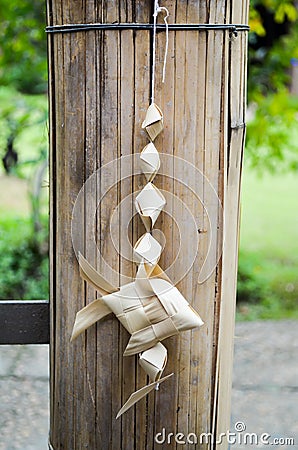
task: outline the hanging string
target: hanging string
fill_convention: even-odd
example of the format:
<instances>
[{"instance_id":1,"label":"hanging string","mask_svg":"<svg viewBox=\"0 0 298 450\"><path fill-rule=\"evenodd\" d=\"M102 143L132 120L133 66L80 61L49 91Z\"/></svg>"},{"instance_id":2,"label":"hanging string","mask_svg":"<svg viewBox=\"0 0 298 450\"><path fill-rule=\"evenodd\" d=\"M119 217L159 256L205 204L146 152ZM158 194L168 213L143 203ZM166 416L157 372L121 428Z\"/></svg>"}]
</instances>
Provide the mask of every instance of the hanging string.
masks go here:
<instances>
[{"instance_id":1,"label":"hanging string","mask_svg":"<svg viewBox=\"0 0 298 450\"><path fill-rule=\"evenodd\" d=\"M166 12L164 19L166 30L166 40L164 57L163 72L162 83L166 82L165 81L165 77L167 58L168 54L169 36L168 22L167 20L169 16L169 11L164 7L160 7L161 12L162 10Z\"/></svg>"},{"instance_id":2,"label":"hanging string","mask_svg":"<svg viewBox=\"0 0 298 450\"><path fill-rule=\"evenodd\" d=\"M164 84L165 80L165 76L167 59L168 51L169 36L168 21L169 13L168 9L164 7L160 7L158 0L154 0L153 29L153 49L152 72L152 83L151 98L151 102L154 103L155 95L155 81L156 59L156 39L157 21L157 17L160 12L165 12L166 14L164 20L166 31L166 40L164 58L163 66L162 81Z\"/></svg>"}]
</instances>

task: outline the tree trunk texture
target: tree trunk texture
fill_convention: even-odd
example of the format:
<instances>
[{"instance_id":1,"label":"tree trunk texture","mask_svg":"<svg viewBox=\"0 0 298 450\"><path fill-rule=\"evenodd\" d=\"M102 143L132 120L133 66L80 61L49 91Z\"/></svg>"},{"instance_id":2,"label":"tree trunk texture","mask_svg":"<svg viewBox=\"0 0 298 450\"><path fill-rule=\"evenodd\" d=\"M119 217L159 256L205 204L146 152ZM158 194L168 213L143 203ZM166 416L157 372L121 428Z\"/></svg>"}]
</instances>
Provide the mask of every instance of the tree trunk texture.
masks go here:
<instances>
[{"instance_id":1,"label":"tree trunk texture","mask_svg":"<svg viewBox=\"0 0 298 450\"><path fill-rule=\"evenodd\" d=\"M117 420L115 415L131 393L147 384L147 378L135 357L122 357L129 335L114 317L97 323L71 344L70 339L76 312L96 298L95 290L82 281L71 238L72 212L77 196L85 181L101 167L115 159L120 181L113 186L98 205L94 216L94 204L86 200L82 214L86 223L80 231L83 237L85 258L115 284L120 286L127 277L134 277L137 267L122 255L132 252L127 240L133 243L144 233L144 228L137 216L130 196L145 186L145 177L138 175L123 180L121 158L140 151L149 141L141 125L150 102L152 51L152 30L100 30L49 35L50 146L51 206L51 402L50 447L55 450L114 450L180 448L174 437L177 433L197 435L198 444L186 443L183 448L227 448L227 443L199 443L201 433L213 433L214 438L229 429L238 242L240 179L245 130L247 33L239 32L236 38L227 30L169 31L169 47L165 84L161 82L165 43L165 32L157 32L156 83L156 102L164 113L164 130L154 143L160 152L182 158L195 166L207 178L189 179L188 167L179 177L161 176L174 170L172 166L162 167L155 181L157 186L179 198L187 207L198 224L197 236L193 235L184 209L175 201L167 207L171 214L162 213L155 227L162 231L166 240L160 264L164 270L177 258L174 281L182 278L177 287L199 313L206 324L201 328L167 339L168 361L165 374L175 372L173 376ZM118 0L102 1L47 0L48 25L83 23L153 23L153 1L141 2ZM247 23L249 0L213 0L199 1L165 0L159 3L169 9L169 23ZM222 255L210 277L202 283L198 283L199 272L207 255L210 241L210 222L219 224L212 238L218 243L210 249ZM86 230L89 222L95 222L97 247L114 272L106 272ZM109 182L108 175L92 182L96 200ZM223 206L223 216L209 189L203 186L207 179L214 188ZM197 183L203 197L200 202L186 186ZM191 249L199 236L199 243L195 261L190 260ZM164 429L167 437L164 443L156 442L154 437ZM121 252L115 247L111 234L118 242Z\"/></svg>"}]
</instances>

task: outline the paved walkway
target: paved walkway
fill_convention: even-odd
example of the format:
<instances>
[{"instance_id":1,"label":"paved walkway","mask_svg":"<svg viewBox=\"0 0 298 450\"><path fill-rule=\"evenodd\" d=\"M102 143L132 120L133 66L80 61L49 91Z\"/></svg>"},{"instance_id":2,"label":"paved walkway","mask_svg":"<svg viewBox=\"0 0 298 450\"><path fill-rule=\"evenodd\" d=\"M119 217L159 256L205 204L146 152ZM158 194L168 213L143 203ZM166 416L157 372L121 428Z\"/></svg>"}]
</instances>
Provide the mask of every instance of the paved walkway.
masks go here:
<instances>
[{"instance_id":1,"label":"paved walkway","mask_svg":"<svg viewBox=\"0 0 298 450\"><path fill-rule=\"evenodd\" d=\"M234 431L235 423L245 423L247 433L255 433L259 435L265 433L270 434L269 443L273 443L273 439L294 438L296 445L253 445L245 446L237 444L232 446L233 450L262 448L281 449L298 449L298 321L281 321L279 322L262 322L238 323L236 328L235 349L234 380L232 403L232 420L231 431ZM48 416L48 346L1 346L0 354L0 450L47 450ZM236 432L237 438L243 434Z\"/></svg>"},{"instance_id":2,"label":"paved walkway","mask_svg":"<svg viewBox=\"0 0 298 450\"><path fill-rule=\"evenodd\" d=\"M272 435L268 440L271 445L247 446L233 446L232 450L261 448L282 449L298 449L298 321L287 321L271 322L249 322L237 324L235 336L235 348L232 402L232 423L231 430L234 431L234 424L239 421L245 422L247 432L260 434L265 433ZM295 445L273 445L273 440L277 439L284 444L283 438L294 438Z\"/></svg>"},{"instance_id":3,"label":"paved walkway","mask_svg":"<svg viewBox=\"0 0 298 450\"><path fill-rule=\"evenodd\" d=\"M48 378L48 346L44 345L40 346L27 345L29 346L0 346L0 450L14 450L18 449L27 450L47 450L47 444L49 405L48 399L49 393Z\"/></svg>"}]
</instances>

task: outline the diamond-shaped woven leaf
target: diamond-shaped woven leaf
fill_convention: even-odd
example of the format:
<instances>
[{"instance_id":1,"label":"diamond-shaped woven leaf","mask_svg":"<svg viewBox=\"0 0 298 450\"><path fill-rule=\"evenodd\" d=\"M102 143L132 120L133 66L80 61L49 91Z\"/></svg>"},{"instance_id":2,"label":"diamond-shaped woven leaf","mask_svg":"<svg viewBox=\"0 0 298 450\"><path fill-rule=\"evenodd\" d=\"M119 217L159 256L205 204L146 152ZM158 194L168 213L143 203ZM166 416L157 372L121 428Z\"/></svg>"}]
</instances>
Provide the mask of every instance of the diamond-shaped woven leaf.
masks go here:
<instances>
[{"instance_id":1,"label":"diamond-shaped woven leaf","mask_svg":"<svg viewBox=\"0 0 298 450\"><path fill-rule=\"evenodd\" d=\"M149 264L155 266L159 260L161 254L162 248L156 239L149 233L145 233L137 242L134 248L134 252L135 258L138 263L144 262Z\"/></svg>"},{"instance_id":2,"label":"diamond-shaped woven leaf","mask_svg":"<svg viewBox=\"0 0 298 450\"><path fill-rule=\"evenodd\" d=\"M152 103L149 107L147 111L145 119L142 124L142 128L146 130L151 140L152 141L156 140L155 139L158 135L163 129L163 116L162 112L158 106L154 103Z\"/></svg>"},{"instance_id":3,"label":"diamond-shaped woven leaf","mask_svg":"<svg viewBox=\"0 0 298 450\"><path fill-rule=\"evenodd\" d=\"M142 151L140 155L140 162L141 168L143 172L146 177L147 181L152 181L154 178L160 166L160 159L159 154L156 148L152 142L150 142Z\"/></svg>"},{"instance_id":4,"label":"diamond-shaped woven leaf","mask_svg":"<svg viewBox=\"0 0 298 450\"><path fill-rule=\"evenodd\" d=\"M147 232L151 231L161 211L166 204L166 200L162 194L152 183L148 183L137 196L135 202L136 209L140 216L142 220Z\"/></svg>"}]
</instances>

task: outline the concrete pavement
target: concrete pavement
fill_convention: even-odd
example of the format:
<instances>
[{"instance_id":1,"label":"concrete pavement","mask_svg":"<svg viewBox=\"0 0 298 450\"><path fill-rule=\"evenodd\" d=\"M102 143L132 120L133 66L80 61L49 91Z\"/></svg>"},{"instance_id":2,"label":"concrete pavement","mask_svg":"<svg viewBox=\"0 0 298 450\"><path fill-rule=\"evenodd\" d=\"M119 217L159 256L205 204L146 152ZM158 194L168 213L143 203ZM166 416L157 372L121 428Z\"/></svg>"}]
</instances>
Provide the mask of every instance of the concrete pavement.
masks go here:
<instances>
[{"instance_id":1,"label":"concrete pavement","mask_svg":"<svg viewBox=\"0 0 298 450\"><path fill-rule=\"evenodd\" d=\"M235 432L235 425L244 424L247 433L254 433L260 436L263 432L269 435L269 448L280 449L298 449L298 321L269 322L256 322L238 323L236 327L233 392L232 397L232 416L231 431L236 433L237 440L242 432ZM0 354L0 450L47 450L48 418L48 346L1 346ZM230 447L234 450L264 448L268 445L243 445L239 443ZM285 438L293 438L296 445L284 444L273 444L274 438L283 443Z\"/></svg>"}]
</instances>

